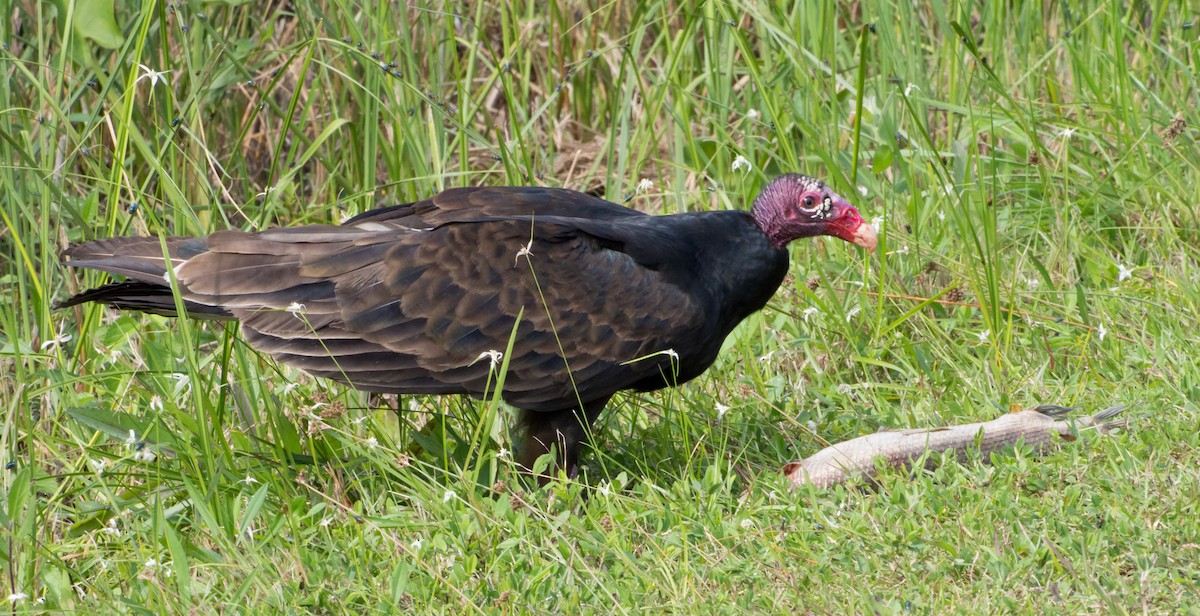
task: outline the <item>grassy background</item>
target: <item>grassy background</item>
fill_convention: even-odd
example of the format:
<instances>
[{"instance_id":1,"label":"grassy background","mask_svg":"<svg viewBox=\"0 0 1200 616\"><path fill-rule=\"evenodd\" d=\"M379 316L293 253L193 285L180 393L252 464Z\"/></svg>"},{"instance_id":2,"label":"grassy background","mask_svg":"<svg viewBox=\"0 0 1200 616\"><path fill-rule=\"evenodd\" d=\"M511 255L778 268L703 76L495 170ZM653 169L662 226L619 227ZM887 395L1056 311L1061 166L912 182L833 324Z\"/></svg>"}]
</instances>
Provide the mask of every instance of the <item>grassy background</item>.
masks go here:
<instances>
[{"instance_id":1,"label":"grassy background","mask_svg":"<svg viewBox=\"0 0 1200 616\"><path fill-rule=\"evenodd\" d=\"M0 1L0 215L0 366L2 577L15 611L154 612L575 612L935 612L976 607L991 611L1179 611L1200 606L1200 482L1198 478L1200 159L1196 141L1200 19L1175 2L955 3L706 2L430 3L129 3ZM709 373L680 390L616 398L602 421L582 479L532 490L505 456L509 410L493 401L362 395L272 364L249 350L232 327L85 308L53 311L53 302L104 277L64 271L56 254L70 242L118 234L191 234L333 220L456 185L533 183L586 190L652 213L745 207L770 177L787 170L820 175L880 223L885 243L874 257L829 239L794 245L792 274L765 312L746 320ZM886 473L881 490L788 493L777 468L835 441L876 430L989 419L1011 406L1051 402L1093 408L1132 401L1132 429L1077 442L1040 460L1019 452L914 477ZM751 172L730 169L737 155L753 163Z\"/></svg>"}]
</instances>

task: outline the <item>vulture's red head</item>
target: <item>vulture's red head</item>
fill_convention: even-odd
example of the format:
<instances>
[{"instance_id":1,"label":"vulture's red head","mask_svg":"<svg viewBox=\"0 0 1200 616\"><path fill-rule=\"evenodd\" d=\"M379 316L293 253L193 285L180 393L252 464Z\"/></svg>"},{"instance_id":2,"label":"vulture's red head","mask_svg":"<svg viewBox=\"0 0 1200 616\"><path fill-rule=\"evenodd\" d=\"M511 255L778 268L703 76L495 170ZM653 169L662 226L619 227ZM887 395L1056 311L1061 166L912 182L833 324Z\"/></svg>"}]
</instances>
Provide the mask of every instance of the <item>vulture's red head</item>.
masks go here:
<instances>
[{"instance_id":1,"label":"vulture's red head","mask_svg":"<svg viewBox=\"0 0 1200 616\"><path fill-rule=\"evenodd\" d=\"M818 180L800 174L787 174L774 179L756 199L751 213L759 226L775 246L782 247L792 240L821 235L831 235L874 252L877 242L876 230L864 221L855 207Z\"/></svg>"}]
</instances>

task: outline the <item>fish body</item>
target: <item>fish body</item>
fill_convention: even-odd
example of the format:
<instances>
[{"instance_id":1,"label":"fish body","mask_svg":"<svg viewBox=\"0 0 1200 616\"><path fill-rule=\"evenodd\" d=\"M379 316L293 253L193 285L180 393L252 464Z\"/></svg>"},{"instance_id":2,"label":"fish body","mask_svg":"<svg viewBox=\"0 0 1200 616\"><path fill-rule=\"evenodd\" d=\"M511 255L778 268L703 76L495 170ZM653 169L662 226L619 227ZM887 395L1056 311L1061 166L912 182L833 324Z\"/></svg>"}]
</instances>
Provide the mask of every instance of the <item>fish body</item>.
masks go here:
<instances>
[{"instance_id":1,"label":"fish body","mask_svg":"<svg viewBox=\"0 0 1200 616\"><path fill-rule=\"evenodd\" d=\"M935 454L953 451L960 462L965 461L970 450L978 450L985 460L994 452L1010 448L1022 442L1040 454L1055 446L1060 440L1073 441L1078 427L1092 427L1105 431L1122 423L1108 421L1125 409L1125 405L1114 406L1088 417L1073 421L1063 417L1072 408L1045 405L1003 415L990 421L941 427L884 431L859 437L832 445L803 460L785 465L782 472L791 480L791 488L807 485L823 488L842 483L856 475L871 481L876 474L876 459L882 459L887 467L909 468L926 453ZM926 466L935 465L940 456L930 455Z\"/></svg>"}]
</instances>

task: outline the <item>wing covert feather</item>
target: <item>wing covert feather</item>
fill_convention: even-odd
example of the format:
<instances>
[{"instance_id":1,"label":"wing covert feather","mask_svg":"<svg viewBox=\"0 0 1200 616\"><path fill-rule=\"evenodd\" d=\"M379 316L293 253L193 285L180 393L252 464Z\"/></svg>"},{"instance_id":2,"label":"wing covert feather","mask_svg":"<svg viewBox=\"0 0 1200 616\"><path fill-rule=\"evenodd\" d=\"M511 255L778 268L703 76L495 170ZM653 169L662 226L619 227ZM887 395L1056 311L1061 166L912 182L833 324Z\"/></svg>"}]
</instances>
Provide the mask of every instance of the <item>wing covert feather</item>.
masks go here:
<instances>
[{"instance_id":1,"label":"wing covert feather","mask_svg":"<svg viewBox=\"0 0 1200 616\"><path fill-rule=\"evenodd\" d=\"M671 369L671 358L656 352L674 350L682 356L704 333L698 300L623 248L635 234L644 248L653 229L644 214L578 193L535 188L511 190L477 188L446 191L430 200L371 212L342 226L316 225L251 233L230 230L209 236L206 247L175 266L185 300L227 310L243 323L248 343L284 363L367 390L403 393L466 393L483 396L493 376L486 352L504 350L515 326L517 332L504 394L509 403L531 410L561 410L581 402L600 400Z\"/></svg>"},{"instance_id":2,"label":"wing covert feather","mask_svg":"<svg viewBox=\"0 0 1200 616\"><path fill-rule=\"evenodd\" d=\"M503 351L514 325L517 335L506 383L506 398L518 406L534 404L558 407L575 399L574 387L583 400L603 397L661 370L665 360L634 361L688 337L691 324L685 317L695 311L691 297L625 255L604 248L588 234L564 228L564 224L507 219L468 224L451 224L420 233L419 242L406 237L394 243L366 279L338 280L337 295L345 328L399 355L415 357L418 365L440 381L459 382L467 392L483 394L489 370L468 367L487 362L478 358L489 350ZM409 375L402 371L392 376L397 387L403 387ZM385 373L372 376L378 384L390 381ZM530 254L517 258L517 253L527 246Z\"/></svg>"}]
</instances>

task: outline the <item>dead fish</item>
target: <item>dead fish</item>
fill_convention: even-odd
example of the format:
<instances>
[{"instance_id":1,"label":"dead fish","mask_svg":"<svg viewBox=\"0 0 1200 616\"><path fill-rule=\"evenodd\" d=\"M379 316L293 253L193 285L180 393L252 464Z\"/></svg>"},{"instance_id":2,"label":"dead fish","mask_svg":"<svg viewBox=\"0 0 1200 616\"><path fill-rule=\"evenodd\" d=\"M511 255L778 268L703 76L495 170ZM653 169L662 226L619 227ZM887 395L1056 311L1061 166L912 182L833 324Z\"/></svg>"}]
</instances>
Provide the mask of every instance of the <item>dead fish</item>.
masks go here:
<instances>
[{"instance_id":1,"label":"dead fish","mask_svg":"<svg viewBox=\"0 0 1200 616\"><path fill-rule=\"evenodd\" d=\"M993 420L945 427L885 431L859 437L832 445L801 461L788 463L781 471L791 480L791 488L810 484L822 488L842 483L855 475L871 481L876 473L875 459L882 458L888 467L909 468L925 453L936 454L953 451L960 462L965 461L969 450L977 449L986 461L992 452L1015 446L1019 442L1023 442L1039 454L1053 447L1059 440L1074 441L1077 427L1087 427L1104 432L1122 425L1123 421L1108 421L1128 407L1121 403L1074 422L1063 417L1075 408L1052 405L1045 405L1006 414ZM935 467L940 455L927 456L926 468Z\"/></svg>"}]
</instances>

